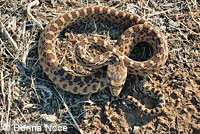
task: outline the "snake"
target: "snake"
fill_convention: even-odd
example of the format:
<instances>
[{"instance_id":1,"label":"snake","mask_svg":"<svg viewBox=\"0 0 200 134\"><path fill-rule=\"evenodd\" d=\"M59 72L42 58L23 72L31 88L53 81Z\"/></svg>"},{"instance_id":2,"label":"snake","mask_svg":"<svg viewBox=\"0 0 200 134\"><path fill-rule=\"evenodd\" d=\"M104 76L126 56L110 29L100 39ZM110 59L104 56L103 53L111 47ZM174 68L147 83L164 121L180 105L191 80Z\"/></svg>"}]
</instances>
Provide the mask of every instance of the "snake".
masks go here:
<instances>
[{"instance_id":1,"label":"snake","mask_svg":"<svg viewBox=\"0 0 200 134\"><path fill-rule=\"evenodd\" d=\"M140 16L127 12L108 7L100 6L91 6L64 13L55 18L48 24L40 35L38 46L38 57L42 68L50 80L52 81L62 89L74 94L85 95L95 93L109 86L113 96L118 96L126 80L127 73L143 76L156 72L164 65L168 57L168 52L167 41L162 33L151 24ZM86 38L79 43L77 49L71 51L66 48L66 51L70 51L66 57L73 57L71 62L67 62L66 66L59 62L58 55L56 51L56 39L62 31L66 28L82 22L88 22L94 19L97 20L102 20L106 22L116 23L118 25L126 29L118 39L114 46L99 38L91 37ZM148 108L135 98L131 96L127 96L126 99L130 100L136 107L144 113L150 115L156 115L162 112L165 105L165 98L161 91L154 88L149 87L144 89L143 92L154 98L158 99L158 104L152 108ZM131 59L128 57L136 44L140 42L147 42L154 50L153 56L149 59L144 61L138 61ZM88 55L85 48L89 42L96 43L108 50L104 53L96 58ZM77 56L71 56L77 53L79 53L78 59Z\"/></svg>"}]
</instances>

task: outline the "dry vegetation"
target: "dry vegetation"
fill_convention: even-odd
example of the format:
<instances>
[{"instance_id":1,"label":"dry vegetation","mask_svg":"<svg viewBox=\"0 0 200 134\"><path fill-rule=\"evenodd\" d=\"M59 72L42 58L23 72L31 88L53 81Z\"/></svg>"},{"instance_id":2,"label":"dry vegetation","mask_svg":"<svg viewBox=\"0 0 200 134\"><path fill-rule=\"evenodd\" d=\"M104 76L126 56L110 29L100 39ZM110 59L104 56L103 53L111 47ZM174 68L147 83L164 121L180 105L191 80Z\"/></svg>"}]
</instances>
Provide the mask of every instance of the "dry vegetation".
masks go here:
<instances>
[{"instance_id":1,"label":"dry vegetation","mask_svg":"<svg viewBox=\"0 0 200 134\"><path fill-rule=\"evenodd\" d=\"M31 125L43 125L42 132L47 132L43 124L50 124L54 125L64 123L68 128L67 133L89 133L93 134L108 133L148 133L146 134L154 133L187 134L192 133L196 134L200 132L200 2L197 0L138 0L126 0L122 1L118 0L76 0L41 0L39 5L31 7L31 0L0 0L0 112L0 119L1 125L0 134L6 132L1 128L7 124L14 130L13 124ZM45 26L54 18L59 14L68 11L78 8L85 7L91 5L103 5L134 13L139 15L146 19L154 25L160 28L167 38L169 49L169 57L164 67L157 73L150 75L146 83L161 90L165 94L167 103L163 113L155 117L150 117L143 114L130 104L124 103L124 100L111 99L111 95L108 88L98 93L88 96L73 95L62 90L57 87L48 79L39 65L37 53L37 47L39 36ZM120 97L131 95L137 97L144 103L151 106L155 101L139 92L135 94L134 89L140 88L142 82L137 76L130 75L122 92Z\"/></svg>"}]
</instances>

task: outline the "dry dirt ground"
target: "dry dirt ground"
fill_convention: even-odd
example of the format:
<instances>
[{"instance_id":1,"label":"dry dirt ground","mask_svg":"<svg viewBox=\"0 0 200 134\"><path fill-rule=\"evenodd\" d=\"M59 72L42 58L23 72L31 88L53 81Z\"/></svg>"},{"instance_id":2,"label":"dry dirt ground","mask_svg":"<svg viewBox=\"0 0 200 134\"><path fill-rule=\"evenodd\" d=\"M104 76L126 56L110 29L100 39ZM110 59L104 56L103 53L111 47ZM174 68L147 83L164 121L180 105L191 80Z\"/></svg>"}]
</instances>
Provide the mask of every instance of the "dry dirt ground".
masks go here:
<instances>
[{"instance_id":1,"label":"dry dirt ground","mask_svg":"<svg viewBox=\"0 0 200 134\"><path fill-rule=\"evenodd\" d=\"M99 133L126 134L141 133L150 134L154 133L183 134L196 134L200 133L200 2L197 0L138 0L128 0L124 1L116 0L82 0L78 1L68 0L41 0L39 5L34 6L30 9L33 19L26 10L31 1L23 0L0 0L0 112L0 116L1 126L0 133L6 133L7 130L14 131L21 131L21 133L31 133L30 127L35 125L35 132L48 133L49 129L44 126L54 126L67 126L62 133L78 133L101 134ZM37 50L39 36L42 31L41 25L34 21L34 18L45 27L49 22L59 14L79 8L91 5L102 5L137 14L147 20L162 31L166 35L169 49L169 57L165 65L156 73L149 75L146 80L133 75L129 75L125 85L119 97L123 99L123 96L131 95L137 98L148 107L154 106L157 101L145 95L141 92L133 92L143 87L143 84L147 84L162 91L166 98L166 106L161 114L153 117L145 115L142 113L129 102L122 99L113 98L107 88L95 94L88 96L73 95L59 88L50 81L45 74L39 64ZM96 29L106 29L104 33L100 30L96 33L104 35L115 36L118 27L113 27L106 24L98 24ZM134 48L135 55L132 56L137 60L150 52L147 46L140 46ZM95 29L88 29L84 27L86 32L90 30L95 34Z\"/></svg>"}]
</instances>

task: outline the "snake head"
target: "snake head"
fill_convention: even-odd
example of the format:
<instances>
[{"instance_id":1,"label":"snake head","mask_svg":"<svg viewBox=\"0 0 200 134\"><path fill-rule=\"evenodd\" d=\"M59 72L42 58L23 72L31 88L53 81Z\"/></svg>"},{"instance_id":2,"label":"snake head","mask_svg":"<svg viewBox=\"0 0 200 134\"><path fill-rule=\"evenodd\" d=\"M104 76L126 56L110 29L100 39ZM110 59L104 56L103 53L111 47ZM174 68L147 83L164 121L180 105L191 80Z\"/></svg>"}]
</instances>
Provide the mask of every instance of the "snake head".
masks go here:
<instances>
[{"instance_id":1,"label":"snake head","mask_svg":"<svg viewBox=\"0 0 200 134\"><path fill-rule=\"evenodd\" d=\"M127 74L127 68L124 64L120 62L121 63L117 65L111 64L113 65L108 65L107 72L107 77L110 90L112 95L114 96L118 96L120 93L126 80Z\"/></svg>"}]
</instances>

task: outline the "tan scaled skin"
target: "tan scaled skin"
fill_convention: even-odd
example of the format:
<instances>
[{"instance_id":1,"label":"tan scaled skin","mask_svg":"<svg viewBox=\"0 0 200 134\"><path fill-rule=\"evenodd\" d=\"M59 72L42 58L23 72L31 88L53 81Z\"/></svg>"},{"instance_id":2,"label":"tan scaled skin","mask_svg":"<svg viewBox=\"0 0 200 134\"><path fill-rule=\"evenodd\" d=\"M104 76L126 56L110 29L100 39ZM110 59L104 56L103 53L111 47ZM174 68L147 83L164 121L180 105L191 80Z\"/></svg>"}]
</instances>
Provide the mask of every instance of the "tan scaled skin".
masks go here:
<instances>
[{"instance_id":1,"label":"tan scaled skin","mask_svg":"<svg viewBox=\"0 0 200 134\"><path fill-rule=\"evenodd\" d=\"M127 29L118 40L115 49L120 52L121 52L120 57L124 57L123 58L124 65L128 68L128 73L140 75L145 75L157 71L166 61L168 56L168 52L167 43L163 35L159 31L154 28L146 21L140 17L136 15L126 12L121 11L107 7L98 6L83 8L71 12L65 13L61 15L51 22L45 29L41 35L38 46L38 50L39 60L42 67L44 71L51 80L61 88L72 93L85 95L97 92L107 86L108 86L107 79L107 74L109 75L110 72L106 73L104 69L99 69L95 72L90 75L84 76L76 76L69 72L74 70L68 70L62 66L58 63L58 59L55 50L55 41L60 32L66 27L70 26L76 23L89 21L95 18L101 19L105 21L115 22L124 28ZM132 60L127 57L134 46L138 42L142 40L145 41L150 44L151 44L155 51L154 56L150 59L146 61L142 62ZM152 109L148 109L144 107L141 103L131 97L128 97L140 110L147 114L155 115L161 112L164 105L164 97L159 90L148 89L156 95L159 101L158 105ZM112 85L119 85L117 81L117 77L110 81ZM127 75L119 78L120 83L124 84L123 80ZM112 94L118 94L117 92Z\"/></svg>"}]
</instances>

